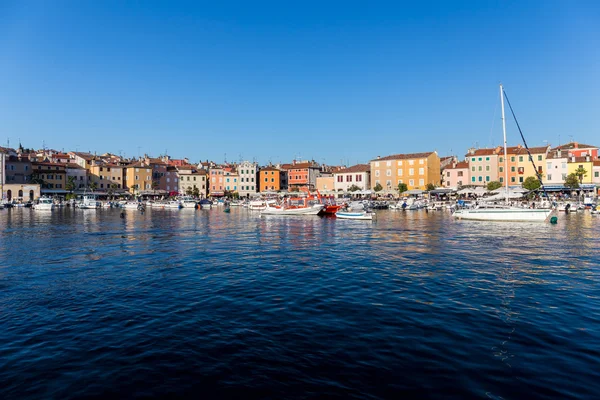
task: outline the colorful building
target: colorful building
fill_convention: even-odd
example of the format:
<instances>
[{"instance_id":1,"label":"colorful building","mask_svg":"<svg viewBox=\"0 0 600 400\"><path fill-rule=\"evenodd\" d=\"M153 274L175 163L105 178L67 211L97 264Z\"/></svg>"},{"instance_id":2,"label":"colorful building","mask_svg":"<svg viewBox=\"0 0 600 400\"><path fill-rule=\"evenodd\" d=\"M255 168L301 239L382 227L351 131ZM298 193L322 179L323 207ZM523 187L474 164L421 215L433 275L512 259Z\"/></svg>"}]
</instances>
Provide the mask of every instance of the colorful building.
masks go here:
<instances>
[{"instance_id":1,"label":"colorful building","mask_svg":"<svg viewBox=\"0 0 600 400\"><path fill-rule=\"evenodd\" d=\"M459 188L463 186L472 184L470 177L470 169L469 164L466 160L461 162L453 162L452 165L448 166L444 169L444 187L451 188Z\"/></svg>"},{"instance_id":2,"label":"colorful building","mask_svg":"<svg viewBox=\"0 0 600 400\"><path fill-rule=\"evenodd\" d=\"M31 181L41 185L41 193L49 195L64 195L67 193L66 188L66 164L62 163L40 162L34 162L32 165Z\"/></svg>"},{"instance_id":3,"label":"colorful building","mask_svg":"<svg viewBox=\"0 0 600 400\"><path fill-rule=\"evenodd\" d=\"M500 147L495 148L473 149L469 149L464 159L469 163L469 179L468 183L463 179L463 185L487 186L488 183L495 181L500 181L499 157Z\"/></svg>"},{"instance_id":4,"label":"colorful building","mask_svg":"<svg viewBox=\"0 0 600 400\"><path fill-rule=\"evenodd\" d=\"M281 179L282 171L272 166L268 166L260 169L259 174L259 192L275 191L276 192L281 190Z\"/></svg>"},{"instance_id":5,"label":"colorful building","mask_svg":"<svg viewBox=\"0 0 600 400\"><path fill-rule=\"evenodd\" d=\"M559 148L556 148L549 151L546 157L546 172L543 176L543 182L545 186L552 186L561 189L568 175L568 151L563 151Z\"/></svg>"},{"instance_id":6,"label":"colorful building","mask_svg":"<svg viewBox=\"0 0 600 400\"><path fill-rule=\"evenodd\" d=\"M409 190L416 189L425 190L429 183L439 187L441 174L440 159L436 151L431 152L406 154L397 154L379 158L370 161L371 177L371 189L375 189L376 185L380 185L383 189L391 192L396 190L400 182L406 184Z\"/></svg>"},{"instance_id":7,"label":"colorful building","mask_svg":"<svg viewBox=\"0 0 600 400\"><path fill-rule=\"evenodd\" d=\"M371 166L368 164L358 164L344 169L338 170L333 173L334 183L334 190L346 192L350 187L355 186L362 190L369 190L371 187L370 176Z\"/></svg>"},{"instance_id":8,"label":"colorful building","mask_svg":"<svg viewBox=\"0 0 600 400\"><path fill-rule=\"evenodd\" d=\"M252 194L257 193L257 184L256 180L257 178L258 164L254 162L244 161L237 166L237 170L239 177L239 183L238 192L241 197L248 197Z\"/></svg>"},{"instance_id":9,"label":"colorful building","mask_svg":"<svg viewBox=\"0 0 600 400\"><path fill-rule=\"evenodd\" d=\"M224 190L232 194L234 193L238 193L239 187L239 175L237 171L234 167L224 167Z\"/></svg>"},{"instance_id":10,"label":"colorful building","mask_svg":"<svg viewBox=\"0 0 600 400\"><path fill-rule=\"evenodd\" d=\"M322 175L316 178L316 189L320 191L320 192L333 191L334 189L334 178L332 174L328 174L326 175Z\"/></svg>"},{"instance_id":11,"label":"colorful building","mask_svg":"<svg viewBox=\"0 0 600 400\"><path fill-rule=\"evenodd\" d=\"M320 166L314 161L294 161L290 164L285 164L281 165L281 169L287 171L288 188L289 190L302 188L305 187L313 190L316 186L316 179L320 171Z\"/></svg>"},{"instance_id":12,"label":"colorful building","mask_svg":"<svg viewBox=\"0 0 600 400\"><path fill-rule=\"evenodd\" d=\"M125 167L124 180L125 188L129 190L129 192L135 195L139 195L144 191L151 193L153 188L152 182L153 172L151 166L142 160L133 163Z\"/></svg>"},{"instance_id":13,"label":"colorful building","mask_svg":"<svg viewBox=\"0 0 600 400\"><path fill-rule=\"evenodd\" d=\"M534 162L538 173L543 176L545 172L547 154L550 150L550 146L536 147L529 148L529 152L521 145L507 148L508 174L509 186L521 186L527 177L536 177L536 171L533 166ZM504 169L504 149L500 147L498 159L498 166L499 182L504 183L505 174ZM529 153L531 153L532 161L529 157Z\"/></svg>"},{"instance_id":14,"label":"colorful building","mask_svg":"<svg viewBox=\"0 0 600 400\"><path fill-rule=\"evenodd\" d=\"M208 192L209 192L209 196L214 197L220 197L224 196L224 178L225 172L222 166L215 165L210 167L209 172L208 183L209 187Z\"/></svg>"}]
</instances>

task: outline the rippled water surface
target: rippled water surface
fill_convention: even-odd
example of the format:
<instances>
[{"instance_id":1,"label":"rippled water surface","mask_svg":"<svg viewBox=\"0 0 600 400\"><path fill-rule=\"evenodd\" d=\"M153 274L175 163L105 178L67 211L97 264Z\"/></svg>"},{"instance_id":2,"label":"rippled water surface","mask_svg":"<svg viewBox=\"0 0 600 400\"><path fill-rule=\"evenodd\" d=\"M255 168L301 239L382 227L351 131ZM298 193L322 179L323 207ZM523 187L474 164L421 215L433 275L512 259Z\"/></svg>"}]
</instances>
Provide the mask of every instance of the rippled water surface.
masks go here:
<instances>
[{"instance_id":1,"label":"rippled water surface","mask_svg":"<svg viewBox=\"0 0 600 400\"><path fill-rule=\"evenodd\" d=\"M219 210L150 210L144 214L130 210L122 220L117 210L62 210L47 212L22 209L0 210L0 395L1 399L106 397L283 398L505 398L598 398L600 391L600 218L585 214L561 215L558 225L455 221L446 213L380 211L377 222L324 219L317 217L261 217L244 209L233 209L230 215Z\"/></svg>"}]
</instances>

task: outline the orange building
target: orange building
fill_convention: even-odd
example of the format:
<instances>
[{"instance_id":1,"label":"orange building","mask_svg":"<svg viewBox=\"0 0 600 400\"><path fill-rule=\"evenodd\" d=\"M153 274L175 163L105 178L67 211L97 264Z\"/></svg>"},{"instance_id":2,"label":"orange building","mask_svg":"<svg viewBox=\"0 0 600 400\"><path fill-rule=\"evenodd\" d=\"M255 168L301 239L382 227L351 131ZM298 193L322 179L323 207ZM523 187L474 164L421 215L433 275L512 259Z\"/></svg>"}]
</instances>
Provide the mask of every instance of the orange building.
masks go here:
<instances>
[{"instance_id":1,"label":"orange building","mask_svg":"<svg viewBox=\"0 0 600 400\"><path fill-rule=\"evenodd\" d=\"M526 148L520 145L512 147L507 147L508 175L508 185L521 185L527 177L536 176L536 172L530 159ZM544 146L542 147L531 147L529 150L537 168L537 172L541 174L545 174L546 160L550 146ZM498 171L499 181L504 184L505 173L504 170L504 149L500 148L498 159Z\"/></svg>"},{"instance_id":2,"label":"orange building","mask_svg":"<svg viewBox=\"0 0 600 400\"><path fill-rule=\"evenodd\" d=\"M271 166L263 167L259 172L259 192L274 191L281 191L281 181L282 171L276 168Z\"/></svg>"},{"instance_id":3,"label":"orange building","mask_svg":"<svg viewBox=\"0 0 600 400\"><path fill-rule=\"evenodd\" d=\"M153 172L151 166L147 163L143 161L139 161L125 167L124 179L125 179L124 183L132 194L138 194L142 191L147 190L152 190L152 182Z\"/></svg>"},{"instance_id":4,"label":"orange building","mask_svg":"<svg viewBox=\"0 0 600 400\"><path fill-rule=\"evenodd\" d=\"M371 189L373 189L379 184L384 190L395 191L400 183L406 184L409 190L414 189L418 189L425 190L429 183L439 186L441 177L440 159L436 151L431 152L407 154L399 154L382 157L370 161L371 179Z\"/></svg>"}]
</instances>

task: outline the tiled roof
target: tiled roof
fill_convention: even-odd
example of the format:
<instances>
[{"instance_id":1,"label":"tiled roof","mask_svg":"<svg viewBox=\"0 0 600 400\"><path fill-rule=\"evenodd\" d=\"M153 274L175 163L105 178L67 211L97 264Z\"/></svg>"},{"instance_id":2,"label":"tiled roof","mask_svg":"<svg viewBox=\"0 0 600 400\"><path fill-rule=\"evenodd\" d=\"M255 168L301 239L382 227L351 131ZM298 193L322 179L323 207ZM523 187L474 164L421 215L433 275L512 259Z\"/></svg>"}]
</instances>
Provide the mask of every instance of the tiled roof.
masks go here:
<instances>
[{"instance_id":1,"label":"tiled roof","mask_svg":"<svg viewBox=\"0 0 600 400\"><path fill-rule=\"evenodd\" d=\"M84 159L85 160L89 161L93 159L94 157L95 156L90 153L78 152L74 152L72 153L79 157Z\"/></svg>"},{"instance_id":2,"label":"tiled roof","mask_svg":"<svg viewBox=\"0 0 600 400\"><path fill-rule=\"evenodd\" d=\"M557 146L555 149L567 150L580 149L585 149L594 148L592 149L598 148L597 146L593 146L591 145L574 142L571 142L566 144Z\"/></svg>"},{"instance_id":3,"label":"tiled roof","mask_svg":"<svg viewBox=\"0 0 600 400\"><path fill-rule=\"evenodd\" d=\"M268 167L264 167L259 170L261 171L278 171L280 170L276 168L271 166L266 166Z\"/></svg>"},{"instance_id":4,"label":"tiled roof","mask_svg":"<svg viewBox=\"0 0 600 400\"><path fill-rule=\"evenodd\" d=\"M366 164L356 164L358 165L351 166L347 168L334 172L337 174L351 173L364 172L369 172L370 170L370 165Z\"/></svg>"},{"instance_id":5,"label":"tiled roof","mask_svg":"<svg viewBox=\"0 0 600 400\"><path fill-rule=\"evenodd\" d=\"M507 147L507 154L527 154L527 149L521 145L517 146ZM545 154L549 147L545 146L540 146L542 147L530 147L529 150L531 154ZM502 155L504 154L504 148L501 148L499 154Z\"/></svg>"},{"instance_id":6,"label":"tiled roof","mask_svg":"<svg viewBox=\"0 0 600 400\"><path fill-rule=\"evenodd\" d=\"M466 153L466 157L479 156L495 155L498 154L498 148L494 148L492 149L488 148L485 148L481 149L475 149L474 151Z\"/></svg>"},{"instance_id":7,"label":"tiled roof","mask_svg":"<svg viewBox=\"0 0 600 400\"><path fill-rule=\"evenodd\" d=\"M469 167L469 163L465 161L461 161L463 162L457 162L455 166L449 165L451 166L446 167L446 169L468 169Z\"/></svg>"},{"instance_id":8,"label":"tiled roof","mask_svg":"<svg viewBox=\"0 0 600 400\"><path fill-rule=\"evenodd\" d=\"M435 152L426 152L424 153L400 154L390 155L391 156L382 157L371 160L371 162L381 161L394 160L415 159L426 158Z\"/></svg>"},{"instance_id":9,"label":"tiled roof","mask_svg":"<svg viewBox=\"0 0 600 400\"><path fill-rule=\"evenodd\" d=\"M594 161L593 162L593 166L600 166L600 160L596 160Z\"/></svg>"},{"instance_id":10,"label":"tiled roof","mask_svg":"<svg viewBox=\"0 0 600 400\"><path fill-rule=\"evenodd\" d=\"M571 163L592 162L590 161L593 161L590 157L589 162L587 156L586 158L585 156L582 157L568 157L568 162Z\"/></svg>"}]
</instances>

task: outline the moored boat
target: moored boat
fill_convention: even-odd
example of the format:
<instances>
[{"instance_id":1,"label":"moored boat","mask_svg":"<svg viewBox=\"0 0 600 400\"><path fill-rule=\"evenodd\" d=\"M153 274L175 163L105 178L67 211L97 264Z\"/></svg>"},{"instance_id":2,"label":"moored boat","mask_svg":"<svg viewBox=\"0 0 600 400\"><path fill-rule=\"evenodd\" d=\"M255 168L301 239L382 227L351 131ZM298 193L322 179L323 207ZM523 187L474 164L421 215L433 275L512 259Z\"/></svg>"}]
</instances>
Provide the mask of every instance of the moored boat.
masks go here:
<instances>
[{"instance_id":1,"label":"moored boat","mask_svg":"<svg viewBox=\"0 0 600 400\"><path fill-rule=\"evenodd\" d=\"M376 213L370 212L355 212L343 211L339 211L335 214L336 218L343 219L364 220L372 220L375 214Z\"/></svg>"},{"instance_id":2,"label":"moored boat","mask_svg":"<svg viewBox=\"0 0 600 400\"><path fill-rule=\"evenodd\" d=\"M36 210L53 210L55 206L52 198L51 198L47 196L43 196L39 198L38 203L34 204L33 207Z\"/></svg>"}]
</instances>

